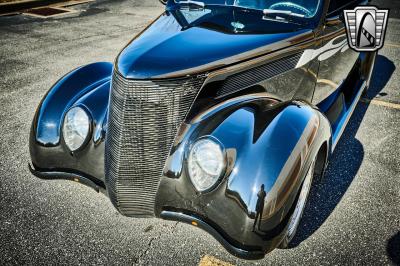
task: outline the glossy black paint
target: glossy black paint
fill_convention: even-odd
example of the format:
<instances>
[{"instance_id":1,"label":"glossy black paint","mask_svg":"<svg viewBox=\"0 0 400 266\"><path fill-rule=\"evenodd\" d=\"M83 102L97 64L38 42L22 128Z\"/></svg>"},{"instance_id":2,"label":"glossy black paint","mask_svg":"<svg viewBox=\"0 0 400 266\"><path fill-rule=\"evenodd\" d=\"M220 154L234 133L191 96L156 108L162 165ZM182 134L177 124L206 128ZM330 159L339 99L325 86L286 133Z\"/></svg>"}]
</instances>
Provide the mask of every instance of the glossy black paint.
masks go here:
<instances>
[{"instance_id":1,"label":"glossy black paint","mask_svg":"<svg viewBox=\"0 0 400 266\"><path fill-rule=\"evenodd\" d=\"M32 125L30 137L30 152L33 166L44 171L50 172L52 171L74 173L78 174L83 173L99 180L104 181L104 134L107 116L107 110L110 87L110 79L112 68L112 63L96 63L75 70L63 78L52 87L39 106L35 115ZM91 120L90 139L85 147L77 152L71 153L68 149L63 141L61 131L65 113L74 106L79 106L85 109L88 113Z\"/></svg>"},{"instance_id":2,"label":"glossy black paint","mask_svg":"<svg viewBox=\"0 0 400 266\"><path fill-rule=\"evenodd\" d=\"M346 47L343 24L340 18L325 21L325 14L330 1L325 1L314 21L303 25L292 23L285 24L267 21L265 27L274 30L261 32L256 30L237 32L224 22L210 28L210 23L191 24L184 21L185 17L172 6L129 44L119 55L114 66L126 79L165 79L190 75L194 76L201 75L206 77L206 81L182 124L174 142L162 176L156 199L155 212L158 217L196 224L213 235L235 256L250 259L259 258L279 245L294 207L300 187L313 159L317 157L322 146L327 148L321 159L319 172L323 173L328 158L339 138L364 88L368 84L375 57L369 54L358 54ZM96 63L78 69L67 75L54 85L39 106L33 122L30 138L30 149L33 166L29 168L35 175L45 179L59 178L79 181L98 190L106 187L104 172L104 139L107 128L107 115L113 67L112 63ZM206 193L200 193L196 191L187 174L187 159L190 148L197 139L210 136L219 140L226 150L227 158L226 172L216 188ZM227 79L239 73L274 62L298 53L302 54L296 66L284 72L233 92L219 96L218 91ZM63 142L61 130L65 113L73 106L79 106L87 110L91 118L91 128L90 139L86 146L72 154ZM337 120L331 123L325 115L341 94L346 96L345 108ZM258 206L257 193L262 189L266 192L262 212ZM226 19L232 10L225 9ZM249 11L248 16L257 16Z\"/></svg>"},{"instance_id":3,"label":"glossy black paint","mask_svg":"<svg viewBox=\"0 0 400 266\"><path fill-rule=\"evenodd\" d=\"M55 171L55 170L47 172L46 170L40 169L36 169L32 166L29 163L28 167L31 173L37 177L42 179L45 180L68 180L80 183L92 188L93 189L97 192L101 192L105 194L106 194L106 191L105 184L99 180L93 177L90 177L86 174L73 173L69 173L62 171Z\"/></svg>"},{"instance_id":4,"label":"glossy black paint","mask_svg":"<svg viewBox=\"0 0 400 266\"><path fill-rule=\"evenodd\" d=\"M254 14L246 14L246 18L252 18L257 22L265 24L263 28L269 31L262 34L232 34L205 27L186 27L178 15L182 11L174 10L164 13L143 32L134 38L130 44L120 53L116 66L118 70L123 76L133 79L140 79L163 78L169 75L179 75L183 76L192 72L201 72L224 67L242 61L246 58L256 56L260 53L267 53L276 49L280 46L284 47L290 45L290 40L311 30L310 28L288 23L266 21L261 18L254 18Z\"/></svg>"},{"instance_id":5,"label":"glossy black paint","mask_svg":"<svg viewBox=\"0 0 400 266\"><path fill-rule=\"evenodd\" d=\"M329 143L330 133L330 125L326 118L316 110L303 102L281 103L261 94L245 96L225 101L218 106L202 114L185 124L185 134L179 137L180 141L174 145L171 160L176 160L175 165L180 163L182 167L180 176L163 177L157 195L156 212L159 216L163 210L175 211L204 217L235 247L241 249L267 252L274 246L280 242L285 224L291 212L292 204L296 198L298 189L312 160L324 143ZM196 140L205 136L217 137L227 151L228 162L226 174L219 186L209 193L198 193L191 183L187 173L186 164L187 154L190 147ZM261 185L265 186L267 197L259 230L253 231L253 220L256 214L257 193ZM286 140L283 144L282 139Z\"/></svg>"},{"instance_id":6,"label":"glossy black paint","mask_svg":"<svg viewBox=\"0 0 400 266\"><path fill-rule=\"evenodd\" d=\"M167 220L178 221L193 225L200 228L204 230L210 234L226 248L229 252L235 256L246 259L250 260L254 260L263 258L266 254L262 251L256 251L258 250L251 251L238 248L233 245L229 242L227 240L223 235L208 223L201 218L195 215L191 215L180 212L172 211L163 211L160 215L161 218Z\"/></svg>"},{"instance_id":7,"label":"glossy black paint","mask_svg":"<svg viewBox=\"0 0 400 266\"><path fill-rule=\"evenodd\" d=\"M38 108L35 119L37 122L34 126L34 130L35 136L38 142L45 146L55 146L59 143L60 139L61 122L65 113L76 101L87 93L110 80L112 69L112 64L105 62L100 62L79 68L71 72L58 81L49 91Z\"/></svg>"}]
</instances>

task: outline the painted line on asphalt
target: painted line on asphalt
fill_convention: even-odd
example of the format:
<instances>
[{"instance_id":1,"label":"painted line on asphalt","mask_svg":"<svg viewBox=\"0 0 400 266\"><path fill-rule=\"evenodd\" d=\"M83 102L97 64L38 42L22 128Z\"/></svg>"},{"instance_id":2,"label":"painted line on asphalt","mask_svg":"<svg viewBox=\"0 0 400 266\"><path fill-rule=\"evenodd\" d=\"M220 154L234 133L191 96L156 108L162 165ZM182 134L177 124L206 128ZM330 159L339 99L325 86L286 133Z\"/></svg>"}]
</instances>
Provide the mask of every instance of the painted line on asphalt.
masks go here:
<instances>
[{"instance_id":1,"label":"painted line on asphalt","mask_svg":"<svg viewBox=\"0 0 400 266\"><path fill-rule=\"evenodd\" d=\"M205 255L201 260L200 259L199 266L232 266L234 265L227 262L220 260L214 257L209 255Z\"/></svg>"},{"instance_id":2,"label":"painted line on asphalt","mask_svg":"<svg viewBox=\"0 0 400 266\"><path fill-rule=\"evenodd\" d=\"M371 99L363 98L362 97L361 102L369 104L373 104L374 105L386 107L394 109L400 110L400 104L394 103L389 102L375 99Z\"/></svg>"},{"instance_id":3,"label":"painted line on asphalt","mask_svg":"<svg viewBox=\"0 0 400 266\"><path fill-rule=\"evenodd\" d=\"M325 84L333 88L338 88L339 86L339 85L330 80L326 79L317 79L317 83L320 83Z\"/></svg>"},{"instance_id":4,"label":"painted line on asphalt","mask_svg":"<svg viewBox=\"0 0 400 266\"><path fill-rule=\"evenodd\" d=\"M391 47L400 48L400 43L386 43L383 45Z\"/></svg>"}]
</instances>

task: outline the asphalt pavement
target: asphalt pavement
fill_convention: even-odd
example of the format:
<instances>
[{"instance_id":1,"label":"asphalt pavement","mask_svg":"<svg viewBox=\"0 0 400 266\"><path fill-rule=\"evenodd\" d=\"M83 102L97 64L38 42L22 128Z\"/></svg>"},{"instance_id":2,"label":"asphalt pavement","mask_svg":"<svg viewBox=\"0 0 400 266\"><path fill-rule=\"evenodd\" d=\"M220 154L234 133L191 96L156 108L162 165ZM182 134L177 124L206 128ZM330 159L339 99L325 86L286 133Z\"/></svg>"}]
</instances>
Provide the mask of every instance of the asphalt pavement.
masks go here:
<instances>
[{"instance_id":1,"label":"asphalt pavement","mask_svg":"<svg viewBox=\"0 0 400 266\"><path fill-rule=\"evenodd\" d=\"M275 250L259 261L246 261L235 258L225 251L216 240L201 230L185 224L154 219L133 219L120 216L106 197L82 185L66 181L42 181L31 175L26 167L29 161L28 138L32 118L38 104L52 84L69 71L79 66L98 61L113 61L125 44L149 22L162 12L163 8L157 1L101 1L71 7L79 12L47 19L42 19L24 15L0 17L0 265L17 264L61 264L78 265L97 264L194 265L211 260L241 265L251 264L266 265L395 265L400 263L400 89L400 22L397 8L390 20L385 46L379 53L371 87L365 99L360 102L333 155L324 182L314 185L299 235L295 239L296 247L288 250Z\"/></svg>"}]
</instances>

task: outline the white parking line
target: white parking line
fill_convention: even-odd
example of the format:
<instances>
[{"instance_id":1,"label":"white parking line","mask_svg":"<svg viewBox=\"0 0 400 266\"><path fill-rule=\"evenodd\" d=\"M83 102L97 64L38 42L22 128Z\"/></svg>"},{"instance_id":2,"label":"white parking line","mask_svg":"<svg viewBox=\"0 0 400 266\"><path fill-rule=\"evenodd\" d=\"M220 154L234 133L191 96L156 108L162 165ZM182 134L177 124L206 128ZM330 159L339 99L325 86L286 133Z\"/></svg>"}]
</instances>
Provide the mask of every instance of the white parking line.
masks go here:
<instances>
[{"instance_id":1,"label":"white parking line","mask_svg":"<svg viewBox=\"0 0 400 266\"><path fill-rule=\"evenodd\" d=\"M229 263L218 259L214 257L209 255L204 255L206 256L202 257L201 261L199 262L199 266L233 266L233 265Z\"/></svg>"},{"instance_id":2,"label":"white parking line","mask_svg":"<svg viewBox=\"0 0 400 266\"><path fill-rule=\"evenodd\" d=\"M400 48L400 44L398 43L385 43L384 46L392 47L399 48Z\"/></svg>"},{"instance_id":3,"label":"white parking line","mask_svg":"<svg viewBox=\"0 0 400 266\"><path fill-rule=\"evenodd\" d=\"M374 105L387 107L390 108L400 110L400 104L394 103L389 102L375 99L371 99L363 98L362 97L361 102L365 103L369 103Z\"/></svg>"}]
</instances>

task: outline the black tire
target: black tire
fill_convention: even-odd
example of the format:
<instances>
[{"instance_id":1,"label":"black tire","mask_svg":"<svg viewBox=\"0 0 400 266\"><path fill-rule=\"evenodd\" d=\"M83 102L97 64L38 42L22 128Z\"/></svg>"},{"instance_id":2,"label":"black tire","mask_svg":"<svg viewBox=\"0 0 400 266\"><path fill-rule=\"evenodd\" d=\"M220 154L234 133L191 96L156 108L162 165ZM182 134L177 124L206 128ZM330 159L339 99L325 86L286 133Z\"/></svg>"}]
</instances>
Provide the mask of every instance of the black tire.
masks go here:
<instances>
[{"instance_id":1,"label":"black tire","mask_svg":"<svg viewBox=\"0 0 400 266\"><path fill-rule=\"evenodd\" d=\"M286 229L284 238L279 245L278 248L285 249L290 248L290 243L293 239L296 234L298 228L305 208L307 204L307 200L311 189L314 175L315 165L315 159L314 159L304 180L302 186L300 190L298 199L296 203L295 209L289 220L288 225Z\"/></svg>"},{"instance_id":2,"label":"black tire","mask_svg":"<svg viewBox=\"0 0 400 266\"><path fill-rule=\"evenodd\" d=\"M159 0L160 3L164 5L167 5L165 4L169 1L167 0Z\"/></svg>"}]
</instances>

